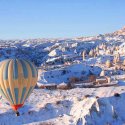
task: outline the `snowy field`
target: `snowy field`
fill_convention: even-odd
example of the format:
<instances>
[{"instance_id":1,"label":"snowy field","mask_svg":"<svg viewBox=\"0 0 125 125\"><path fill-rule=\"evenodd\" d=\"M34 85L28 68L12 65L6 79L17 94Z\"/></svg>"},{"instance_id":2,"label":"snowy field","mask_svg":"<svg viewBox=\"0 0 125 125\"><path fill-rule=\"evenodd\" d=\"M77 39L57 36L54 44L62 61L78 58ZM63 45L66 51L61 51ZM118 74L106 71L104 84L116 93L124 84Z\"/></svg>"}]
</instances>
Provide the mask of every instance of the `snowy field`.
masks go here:
<instances>
[{"instance_id":1,"label":"snowy field","mask_svg":"<svg viewBox=\"0 0 125 125\"><path fill-rule=\"evenodd\" d=\"M124 109L125 101L125 87L123 86L119 86L115 87L111 87L93 88L77 88L70 90L52 90L54 91L47 90L35 89L28 100L26 102L23 108L19 110L21 115L17 118L11 108L5 100L1 98L0 101L2 102L0 108L0 121L1 125L20 125L24 124L35 125L84 125L85 123L88 125L110 125L108 124L115 125L122 125L125 121L125 114L124 116L125 108ZM114 96L115 92L120 94L120 96Z\"/></svg>"}]
</instances>

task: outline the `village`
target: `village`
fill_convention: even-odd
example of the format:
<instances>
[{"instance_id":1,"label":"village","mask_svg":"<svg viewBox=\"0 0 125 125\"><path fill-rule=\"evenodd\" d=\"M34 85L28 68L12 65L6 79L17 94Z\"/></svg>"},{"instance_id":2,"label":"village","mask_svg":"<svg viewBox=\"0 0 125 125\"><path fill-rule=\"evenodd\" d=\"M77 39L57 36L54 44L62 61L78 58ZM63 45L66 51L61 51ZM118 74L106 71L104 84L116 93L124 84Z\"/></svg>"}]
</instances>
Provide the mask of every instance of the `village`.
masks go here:
<instances>
[{"instance_id":1,"label":"village","mask_svg":"<svg viewBox=\"0 0 125 125\"><path fill-rule=\"evenodd\" d=\"M66 84L64 83L58 84L60 85L52 84L50 86L49 82L46 86L46 84L41 85L40 88L59 89L68 89L80 87L91 87L116 86L118 85L118 81L123 80L124 80L125 76L124 74L125 72L125 59L123 58L124 56L124 50L120 50L122 49L117 45L116 47L115 45L113 46L107 43L103 43L90 50L85 50L79 54L66 55L62 55L60 56L58 52L55 50L50 53L50 59L49 59L40 67L39 72L45 72L51 70L58 69L64 73L65 75L67 71L66 68L72 65L74 65L81 64L86 66L95 67L99 67L101 70L99 74L93 74L91 71L87 76L81 75L79 76L81 77L76 77L75 75L69 78ZM60 52L66 50L70 48L65 47L67 48L61 48ZM103 57L104 58L100 61L97 61L99 57ZM92 60L90 62L86 62L90 59Z\"/></svg>"}]
</instances>

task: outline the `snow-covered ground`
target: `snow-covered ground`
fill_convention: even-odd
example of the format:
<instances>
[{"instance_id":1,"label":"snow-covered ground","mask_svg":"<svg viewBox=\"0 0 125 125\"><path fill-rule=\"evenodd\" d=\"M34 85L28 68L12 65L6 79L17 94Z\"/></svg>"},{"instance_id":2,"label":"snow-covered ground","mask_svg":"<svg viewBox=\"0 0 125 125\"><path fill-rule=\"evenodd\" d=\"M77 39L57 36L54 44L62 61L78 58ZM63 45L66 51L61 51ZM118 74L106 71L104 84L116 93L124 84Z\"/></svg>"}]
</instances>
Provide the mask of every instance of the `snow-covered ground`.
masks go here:
<instances>
[{"instance_id":1,"label":"snow-covered ground","mask_svg":"<svg viewBox=\"0 0 125 125\"><path fill-rule=\"evenodd\" d=\"M91 73L93 73L95 75L99 75L102 70L100 67L94 66L96 67L92 67L82 64L75 64L64 68L52 70L48 71L43 73L42 71L41 74L39 74L41 77L39 81L40 82L43 84L53 83L57 84L66 83L68 82L68 78L75 77L79 77L79 78L83 76L87 76Z\"/></svg>"},{"instance_id":2,"label":"snow-covered ground","mask_svg":"<svg viewBox=\"0 0 125 125\"><path fill-rule=\"evenodd\" d=\"M20 109L20 116L16 117L10 106L8 104L3 98L0 99L1 103L0 110L0 121L1 125L20 125L24 124L37 125L85 125L83 124L92 125L101 125L99 124L106 125L104 124L120 125L125 123L125 114L124 116L125 108L124 109L125 101L125 87L123 86L119 86L115 87L111 87L93 88L77 88L69 90L55 90L51 91L49 90L35 89L29 98L26 102L23 108ZM119 92L120 96L121 97L115 97L114 94Z\"/></svg>"}]
</instances>

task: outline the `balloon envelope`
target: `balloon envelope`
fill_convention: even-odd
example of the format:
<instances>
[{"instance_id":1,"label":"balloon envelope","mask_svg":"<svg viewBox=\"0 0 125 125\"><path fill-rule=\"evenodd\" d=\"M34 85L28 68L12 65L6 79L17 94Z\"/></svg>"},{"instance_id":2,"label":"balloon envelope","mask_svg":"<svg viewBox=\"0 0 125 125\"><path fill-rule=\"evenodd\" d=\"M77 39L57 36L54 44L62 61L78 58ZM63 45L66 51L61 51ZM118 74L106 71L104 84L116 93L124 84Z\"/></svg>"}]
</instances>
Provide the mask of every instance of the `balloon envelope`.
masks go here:
<instances>
[{"instance_id":1,"label":"balloon envelope","mask_svg":"<svg viewBox=\"0 0 125 125\"><path fill-rule=\"evenodd\" d=\"M31 93L35 86L37 81L37 70L33 64L29 61L22 59L7 59L9 60L2 61L0 64L0 91L1 95L9 101L12 106L14 110L16 110L24 104L24 102L28 97Z\"/></svg>"}]
</instances>

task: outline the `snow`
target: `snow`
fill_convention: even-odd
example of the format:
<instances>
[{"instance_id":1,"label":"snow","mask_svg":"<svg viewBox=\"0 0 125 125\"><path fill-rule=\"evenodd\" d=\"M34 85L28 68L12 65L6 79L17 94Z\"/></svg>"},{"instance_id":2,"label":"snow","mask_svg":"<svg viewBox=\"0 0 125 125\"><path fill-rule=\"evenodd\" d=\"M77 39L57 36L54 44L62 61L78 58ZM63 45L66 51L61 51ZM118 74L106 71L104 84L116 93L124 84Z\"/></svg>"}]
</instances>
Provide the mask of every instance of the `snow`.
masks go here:
<instances>
[{"instance_id":1,"label":"snow","mask_svg":"<svg viewBox=\"0 0 125 125\"><path fill-rule=\"evenodd\" d=\"M59 53L59 50L52 50L48 55L51 57L58 55L56 54Z\"/></svg>"},{"instance_id":2,"label":"snow","mask_svg":"<svg viewBox=\"0 0 125 125\"><path fill-rule=\"evenodd\" d=\"M101 35L89 37L73 38L69 39L61 38L63 39L35 39L13 40L0 40L0 61L10 58L24 58L30 60L35 64L38 69L38 80L37 84L38 88L34 89L33 93L31 95L26 101L24 106L19 110L21 116L16 117L9 104L1 95L0 98L0 125L23 125L21 124L29 125L85 125L120 125L125 124L125 107L124 109L125 101L125 72L123 62L125 58L125 35L118 35L115 33L111 33L109 34ZM112 86L109 87L77 88L66 90L61 90L57 89L55 90L39 89L41 85L55 85L66 86L69 82L69 78L75 77L80 79L84 77L87 78L91 75L99 76L102 70L105 71L105 75L111 78L111 83L107 84ZM119 53L120 55L120 60L117 64L113 63L113 58ZM109 69L105 64L106 60L110 60L113 64ZM90 50L97 52L96 47L99 49L97 55L91 56L89 54ZM84 83L83 81L79 81L83 84L90 85L94 83L92 82ZM82 58L82 53L84 51L86 52L85 59ZM122 69L115 69L115 66L122 66ZM120 94L120 96L113 96L116 94ZM114 49L118 46L118 50ZM106 45L106 50L105 48L103 45Z\"/></svg>"},{"instance_id":3,"label":"snow","mask_svg":"<svg viewBox=\"0 0 125 125\"><path fill-rule=\"evenodd\" d=\"M42 72L41 77L39 80L39 84L41 82L43 84L53 83L57 84L61 84L63 82L67 83L68 82L68 78L75 77L81 78L79 77L84 76L88 76L90 73L91 71L92 74L99 75L101 71L101 68L96 66L95 67L91 67L86 65L86 66L83 64L76 64L63 68L53 70L45 71L47 72Z\"/></svg>"},{"instance_id":4,"label":"snow","mask_svg":"<svg viewBox=\"0 0 125 125\"><path fill-rule=\"evenodd\" d=\"M39 125L43 123L48 123L60 125L66 124L70 124L74 125L81 122L82 124L80 125L89 124L97 125L109 123L114 125L115 124L123 124L125 121L124 108L125 102L124 97L125 99L125 93L124 95L125 90L124 86L119 86L117 87L113 87L91 88L78 88L70 90L56 90L52 91L48 90L35 89L25 104L24 107L19 110L21 116L17 117L16 117L10 106L8 104L3 98L0 99L1 103L0 112L0 122L1 124L10 125L10 124L17 125L27 124L32 125ZM114 95L117 91L120 95L120 97L115 97ZM84 96L89 95L88 98ZM99 98L95 97L99 96Z\"/></svg>"}]
</instances>

